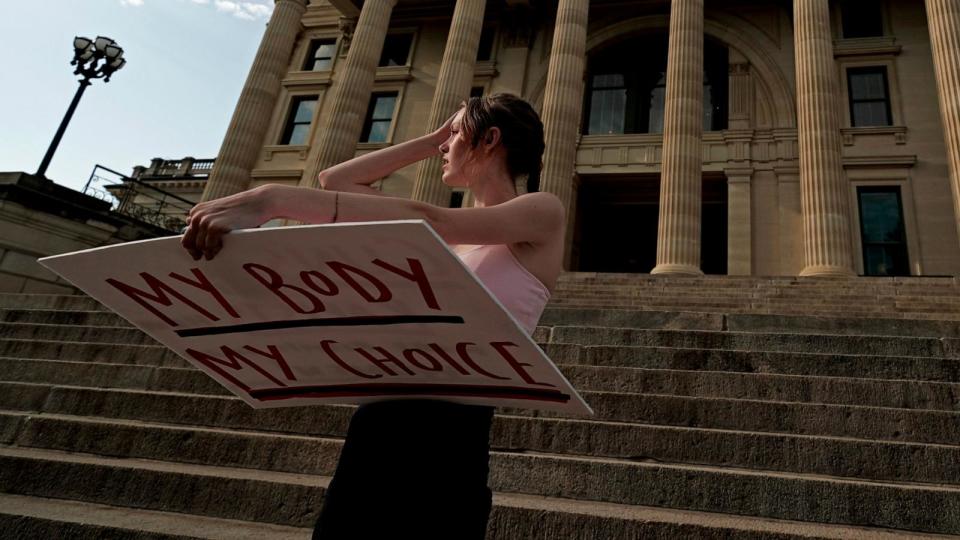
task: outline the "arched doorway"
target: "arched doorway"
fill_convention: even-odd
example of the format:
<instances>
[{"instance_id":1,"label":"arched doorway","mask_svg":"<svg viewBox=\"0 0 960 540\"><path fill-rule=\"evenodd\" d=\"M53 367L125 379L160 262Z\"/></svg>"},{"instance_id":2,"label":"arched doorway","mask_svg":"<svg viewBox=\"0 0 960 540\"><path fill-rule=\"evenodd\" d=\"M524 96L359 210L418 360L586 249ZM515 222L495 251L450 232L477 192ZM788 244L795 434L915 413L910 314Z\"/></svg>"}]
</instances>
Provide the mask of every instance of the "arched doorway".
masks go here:
<instances>
[{"instance_id":1,"label":"arched doorway","mask_svg":"<svg viewBox=\"0 0 960 540\"><path fill-rule=\"evenodd\" d=\"M658 173L634 175L602 175L581 177L578 196L574 253L578 254L573 266L577 271L594 272L648 273L655 267L658 231L660 178ZM701 211L701 270L706 274L727 274L728 248L728 202L726 177L721 173L704 174Z\"/></svg>"}]
</instances>

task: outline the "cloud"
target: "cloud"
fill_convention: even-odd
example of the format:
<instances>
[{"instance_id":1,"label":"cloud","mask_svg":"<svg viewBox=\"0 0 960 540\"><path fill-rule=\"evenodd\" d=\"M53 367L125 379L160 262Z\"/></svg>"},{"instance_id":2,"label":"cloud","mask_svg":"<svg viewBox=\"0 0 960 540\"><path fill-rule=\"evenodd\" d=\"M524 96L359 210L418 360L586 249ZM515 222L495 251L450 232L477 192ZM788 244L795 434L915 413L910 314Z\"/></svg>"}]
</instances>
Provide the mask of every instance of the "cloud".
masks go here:
<instances>
[{"instance_id":1,"label":"cloud","mask_svg":"<svg viewBox=\"0 0 960 540\"><path fill-rule=\"evenodd\" d=\"M273 0L189 0L190 3L197 5L209 5L212 3L218 12L229 14L241 19L254 21L255 20L268 19L272 13L273 9ZM120 5L138 7L144 5L145 0L120 0ZM183 2L186 0L179 0Z\"/></svg>"},{"instance_id":2,"label":"cloud","mask_svg":"<svg viewBox=\"0 0 960 540\"><path fill-rule=\"evenodd\" d=\"M269 17L272 12L272 5L264 1L215 0L214 5L218 11L230 14L241 19L250 20L265 19ZM192 0L198 3L205 3L204 0Z\"/></svg>"}]
</instances>

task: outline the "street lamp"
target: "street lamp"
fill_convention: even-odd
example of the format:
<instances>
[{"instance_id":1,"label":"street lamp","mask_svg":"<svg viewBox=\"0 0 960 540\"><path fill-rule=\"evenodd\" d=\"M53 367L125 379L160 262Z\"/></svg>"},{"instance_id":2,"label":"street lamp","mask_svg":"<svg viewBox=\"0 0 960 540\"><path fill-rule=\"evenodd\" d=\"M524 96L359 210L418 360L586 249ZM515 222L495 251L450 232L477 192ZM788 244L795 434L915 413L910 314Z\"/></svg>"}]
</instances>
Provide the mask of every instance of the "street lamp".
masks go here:
<instances>
[{"instance_id":1,"label":"street lamp","mask_svg":"<svg viewBox=\"0 0 960 540\"><path fill-rule=\"evenodd\" d=\"M114 40L106 37L98 36L94 41L84 37L74 37L74 57L70 64L77 66L73 74L81 75L78 89L41 163L36 175L43 177L66 129L87 86L91 85L93 79L105 78L105 82L109 82L112 75L126 64L122 48L118 46Z\"/></svg>"}]
</instances>

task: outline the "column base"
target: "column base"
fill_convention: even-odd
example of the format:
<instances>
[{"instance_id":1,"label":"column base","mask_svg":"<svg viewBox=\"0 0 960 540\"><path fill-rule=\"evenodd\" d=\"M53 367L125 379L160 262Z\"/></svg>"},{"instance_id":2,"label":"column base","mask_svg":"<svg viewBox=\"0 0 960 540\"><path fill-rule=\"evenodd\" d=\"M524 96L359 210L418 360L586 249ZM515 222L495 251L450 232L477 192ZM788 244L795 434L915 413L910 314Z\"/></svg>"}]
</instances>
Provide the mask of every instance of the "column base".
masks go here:
<instances>
[{"instance_id":1,"label":"column base","mask_svg":"<svg viewBox=\"0 0 960 540\"><path fill-rule=\"evenodd\" d=\"M799 274L800 277L812 277L835 278L851 278L856 277L856 274L849 268L838 266L822 265L820 266L807 266Z\"/></svg>"},{"instance_id":2,"label":"column base","mask_svg":"<svg viewBox=\"0 0 960 540\"><path fill-rule=\"evenodd\" d=\"M658 264L655 268L651 270L650 274L661 275L695 276L702 276L704 275L702 271L698 266L685 264Z\"/></svg>"}]
</instances>

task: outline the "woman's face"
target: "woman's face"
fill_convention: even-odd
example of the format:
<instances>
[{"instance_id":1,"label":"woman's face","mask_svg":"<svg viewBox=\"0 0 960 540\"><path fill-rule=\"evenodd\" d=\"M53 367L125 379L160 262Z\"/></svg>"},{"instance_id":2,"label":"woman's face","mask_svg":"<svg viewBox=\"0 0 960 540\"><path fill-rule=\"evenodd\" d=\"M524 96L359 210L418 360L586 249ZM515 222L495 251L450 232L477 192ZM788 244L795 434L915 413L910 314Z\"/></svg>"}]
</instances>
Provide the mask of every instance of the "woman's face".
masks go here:
<instances>
[{"instance_id":1,"label":"woman's face","mask_svg":"<svg viewBox=\"0 0 960 540\"><path fill-rule=\"evenodd\" d=\"M463 135L461 121L464 109L461 109L455 116L450 129L450 136L439 148L443 159L442 174L442 181L447 185L453 187L468 187L469 176L466 172L467 165L473 150L468 139Z\"/></svg>"}]
</instances>

